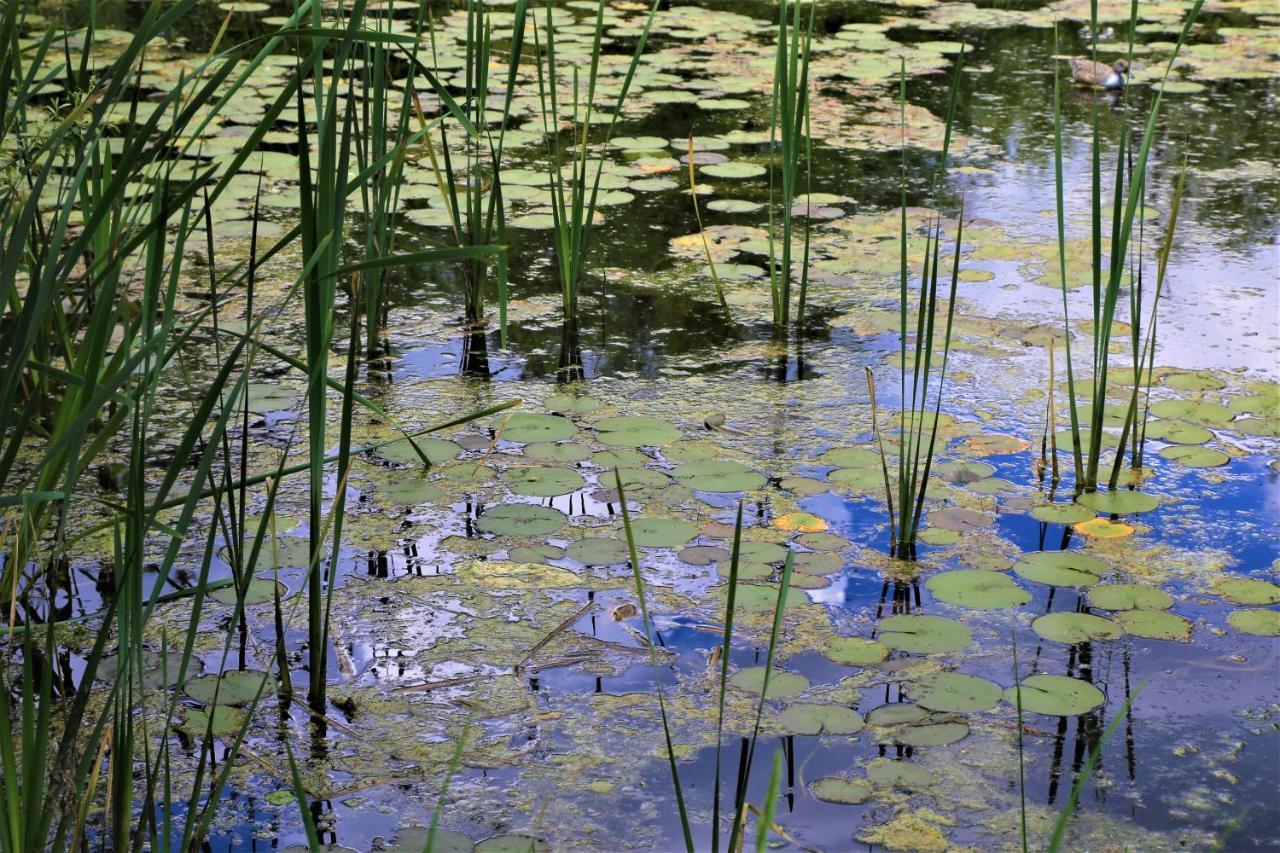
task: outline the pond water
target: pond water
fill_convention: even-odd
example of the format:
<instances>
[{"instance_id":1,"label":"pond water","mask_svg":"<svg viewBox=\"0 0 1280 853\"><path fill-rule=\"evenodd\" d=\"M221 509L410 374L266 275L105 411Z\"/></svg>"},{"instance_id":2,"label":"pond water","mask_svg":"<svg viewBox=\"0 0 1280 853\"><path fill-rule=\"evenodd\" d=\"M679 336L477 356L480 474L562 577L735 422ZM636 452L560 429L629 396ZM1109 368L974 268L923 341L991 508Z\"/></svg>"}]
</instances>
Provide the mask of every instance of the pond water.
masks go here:
<instances>
[{"instance_id":1,"label":"pond water","mask_svg":"<svg viewBox=\"0 0 1280 853\"><path fill-rule=\"evenodd\" d=\"M814 13L809 306L803 329L779 343L769 324L767 164L775 5L755 2L662 3L631 97L607 153L607 201L593 236L576 349L566 353L537 134L512 135L509 344L503 347L491 303L488 327L466 335L458 272L449 262L395 270L387 279L387 328L379 357L360 360L358 390L406 427L423 427L515 399L510 411L432 435L425 471L403 441L361 454L346 483L347 507L332 602L330 705L324 730L273 695L258 707L209 844L228 851L305 845L283 738L301 760L322 840L334 849L418 849L437 810L447 849L684 849L658 703L660 685L697 849L709 849L716 766L730 792L746 763L759 688L750 679L766 663L773 610L788 544L797 552L776 654L776 692L765 703L746 796L760 806L782 755L773 842L780 849L1018 849L1024 799L1030 846L1041 849L1062 809L1074 809L1068 849L1275 849L1280 832L1280 178L1276 173L1280 19L1273 4L1231 0L1206 6L1166 87L1132 261L1143 273L1142 329L1147 327L1161 242L1181 171L1185 187L1160 305L1151 413L1139 492L1077 504L1061 431L1057 486L1037 468L1048 408L1068 428L1054 194L1054 56L1088 51L1089 3L821 0ZM931 208L944 215L945 234L964 205L954 333L929 489L914 561L889 556L890 530L866 373L876 376L879 425L899 409L899 192L906 186L915 289ZM1139 6L1133 81L1126 94L1063 86L1065 200L1070 284L1067 300L1079 376L1094 330L1089 317L1090 126L1097 116L1110 188L1121 128L1139 134L1190 2ZM253 470L306 460L303 378L263 354L251 378ZM285 479L276 506L284 637L300 674L305 662L306 482ZM227 644L228 604L211 602L196 650L206 671L267 668L277 633L269 590ZM397 248L418 251L448 242L425 149L411 151ZM206 51L232 7L231 42L270 33L279 4L210 4L173 33L174 58ZM744 507L738 607L719 761L715 739L729 549L738 501ZM280 159L264 170L264 232L296 219L296 149L268 143ZM91 548L71 562L59 617L80 617L98 608L104 559ZM646 636L611 468L625 475L653 630ZM966 45L946 186L931 196L959 43ZM626 62L644 3L609 2L610 54ZM594 2L559 6L567 69L594 19ZM1128 4L1103 2L1100 53L1120 57L1127 35ZM436 8L445 72L458 69L465 14ZM299 349L305 330L301 307L286 305L269 333L278 347ZM396 437L388 421L358 411L352 436L360 447ZM297 257L271 261L263 290L274 299L297 275ZM192 582L207 529L191 537L169 592ZM152 636L183 629L191 607L183 600L158 610ZM688 137L702 159L698 174L705 249L689 191ZM104 8L105 27L127 30L141 12L128 3ZM907 69L905 157L900 150L899 63ZM1127 324L1113 340L1114 365L1131 365ZM1018 722L1012 685L1041 687ZM247 230L225 242L226 263L247 255ZM340 378L349 307L335 312ZM221 310L224 322L245 322L239 295ZM1108 385L1120 418L1133 385ZM253 217L248 195L220 223ZM180 751L194 760L199 739L180 733ZM177 409L156 419L161 430L185 416ZM210 132L242 139L234 120ZM705 254L726 288L722 306Z\"/></svg>"}]
</instances>

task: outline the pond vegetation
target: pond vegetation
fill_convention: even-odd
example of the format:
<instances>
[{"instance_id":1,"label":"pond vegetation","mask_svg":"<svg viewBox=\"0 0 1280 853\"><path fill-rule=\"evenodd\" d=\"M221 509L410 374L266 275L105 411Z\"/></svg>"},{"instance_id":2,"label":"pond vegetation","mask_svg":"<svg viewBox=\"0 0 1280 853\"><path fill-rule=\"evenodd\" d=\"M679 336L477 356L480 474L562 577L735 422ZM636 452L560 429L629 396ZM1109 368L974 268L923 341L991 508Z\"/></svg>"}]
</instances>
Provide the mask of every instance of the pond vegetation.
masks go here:
<instances>
[{"instance_id":1,"label":"pond vegetation","mask_svg":"<svg viewBox=\"0 0 1280 853\"><path fill-rule=\"evenodd\" d=\"M0 596L4 617L0 689L0 849L616 850L1274 849L1276 833L1280 528L1276 123L1280 14L1258 0L1037 0L1016 6L943 0L697 0L172 0L7 1L0 8ZM1067 58L1127 62L1126 86L1108 91L1073 84Z\"/></svg>"}]
</instances>

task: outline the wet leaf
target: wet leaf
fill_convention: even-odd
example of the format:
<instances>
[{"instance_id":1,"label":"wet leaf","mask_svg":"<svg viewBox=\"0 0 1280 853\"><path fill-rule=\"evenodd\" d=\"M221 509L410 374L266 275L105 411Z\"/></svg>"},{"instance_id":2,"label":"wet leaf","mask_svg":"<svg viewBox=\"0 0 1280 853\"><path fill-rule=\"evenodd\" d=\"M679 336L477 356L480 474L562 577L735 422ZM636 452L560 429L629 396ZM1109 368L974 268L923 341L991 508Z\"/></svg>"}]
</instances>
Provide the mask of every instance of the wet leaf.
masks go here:
<instances>
[{"instance_id":1,"label":"wet leaf","mask_svg":"<svg viewBox=\"0 0 1280 853\"><path fill-rule=\"evenodd\" d=\"M1192 624L1182 617L1163 610L1133 609L1117 612L1114 616L1115 621L1128 633L1141 638L1183 641L1190 639Z\"/></svg>"},{"instance_id":2,"label":"wet leaf","mask_svg":"<svg viewBox=\"0 0 1280 853\"><path fill-rule=\"evenodd\" d=\"M1091 606L1102 609L1115 611L1137 609L1162 610L1172 606L1173 599L1162 590L1141 584L1127 584L1101 584L1091 587L1088 591L1088 599Z\"/></svg>"},{"instance_id":3,"label":"wet leaf","mask_svg":"<svg viewBox=\"0 0 1280 853\"><path fill-rule=\"evenodd\" d=\"M871 784L864 780L858 779L848 779L836 777L829 777L817 780L810 785L810 791L817 799L827 802L842 804L859 804L865 801L871 794L873 790Z\"/></svg>"},{"instance_id":4,"label":"wet leaf","mask_svg":"<svg viewBox=\"0 0 1280 853\"><path fill-rule=\"evenodd\" d=\"M1033 632L1046 639L1069 644L1081 643L1115 639L1123 635L1122 629L1112 621L1092 614L1073 612L1057 612L1043 615L1034 620L1031 625Z\"/></svg>"},{"instance_id":5,"label":"wet leaf","mask_svg":"<svg viewBox=\"0 0 1280 853\"><path fill-rule=\"evenodd\" d=\"M1280 636L1280 612L1266 609L1235 610L1227 615L1228 625L1243 633L1257 636L1272 637Z\"/></svg>"},{"instance_id":6,"label":"wet leaf","mask_svg":"<svg viewBox=\"0 0 1280 853\"><path fill-rule=\"evenodd\" d=\"M1084 681L1059 675L1039 674L1028 677L1021 682L1021 704L1024 712L1056 716L1073 716L1086 713L1103 704L1105 696L1098 688ZM1017 690L1011 686L1004 691L1004 700L1013 706L1018 702Z\"/></svg>"},{"instance_id":7,"label":"wet leaf","mask_svg":"<svg viewBox=\"0 0 1280 853\"><path fill-rule=\"evenodd\" d=\"M784 731L794 734L807 735L829 734L838 735L850 735L862 730L865 724L862 718L856 711L842 705L808 704L789 705L780 716L779 723Z\"/></svg>"},{"instance_id":8,"label":"wet leaf","mask_svg":"<svg viewBox=\"0 0 1280 853\"><path fill-rule=\"evenodd\" d=\"M878 626L878 637L881 643L892 649L921 654L933 654L959 651L969 646L973 639L970 630L963 623L941 617L913 614L901 614L882 619Z\"/></svg>"},{"instance_id":9,"label":"wet leaf","mask_svg":"<svg viewBox=\"0 0 1280 853\"><path fill-rule=\"evenodd\" d=\"M767 698L774 699L785 699L803 692L809 685L808 679L801 675L775 669L770 675ZM765 667L753 667L737 671L730 677L730 684L747 692L759 694L764 688Z\"/></svg>"},{"instance_id":10,"label":"wet leaf","mask_svg":"<svg viewBox=\"0 0 1280 853\"><path fill-rule=\"evenodd\" d=\"M920 707L939 712L967 713L988 710L998 704L1002 690L997 684L981 677L949 672L941 672L926 676L910 687L910 697Z\"/></svg>"},{"instance_id":11,"label":"wet leaf","mask_svg":"<svg viewBox=\"0 0 1280 853\"><path fill-rule=\"evenodd\" d=\"M995 609L1021 606L1031 600L1031 594L1006 575L998 572L979 570L955 570L934 575L926 582L926 586L935 598L948 603L975 609Z\"/></svg>"},{"instance_id":12,"label":"wet leaf","mask_svg":"<svg viewBox=\"0 0 1280 853\"><path fill-rule=\"evenodd\" d=\"M566 516L556 509L532 504L502 504L489 509L475 522L480 530L498 535L528 537L544 536L558 531L566 522Z\"/></svg>"},{"instance_id":13,"label":"wet leaf","mask_svg":"<svg viewBox=\"0 0 1280 853\"><path fill-rule=\"evenodd\" d=\"M1014 566L1014 571L1020 576L1032 581L1052 586L1085 587L1097 583L1110 567L1102 561L1076 551L1041 551L1024 555L1021 561Z\"/></svg>"}]
</instances>

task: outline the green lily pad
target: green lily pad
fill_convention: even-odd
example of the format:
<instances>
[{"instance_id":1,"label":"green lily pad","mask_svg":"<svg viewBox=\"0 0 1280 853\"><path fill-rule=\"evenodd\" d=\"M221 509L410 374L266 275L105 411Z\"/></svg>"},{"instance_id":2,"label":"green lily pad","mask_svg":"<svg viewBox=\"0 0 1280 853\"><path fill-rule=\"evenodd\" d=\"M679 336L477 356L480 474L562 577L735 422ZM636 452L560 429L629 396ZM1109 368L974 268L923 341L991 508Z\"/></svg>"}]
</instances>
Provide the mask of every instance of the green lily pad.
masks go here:
<instances>
[{"instance_id":1,"label":"green lily pad","mask_svg":"<svg viewBox=\"0 0 1280 853\"><path fill-rule=\"evenodd\" d=\"M1178 615L1162 610L1134 609L1117 612L1114 616L1115 621L1129 634L1148 639L1159 639L1177 641L1184 641L1190 638L1192 626L1188 620Z\"/></svg>"},{"instance_id":2,"label":"green lily pad","mask_svg":"<svg viewBox=\"0 0 1280 853\"><path fill-rule=\"evenodd\" d=\"M1096 558L1074 551L1043 551L1026 554L1014 567L1014 571L1025 579L1048 585L1082 588L1096 583L1111 567Z\"/></svg>"},{"instance_id":3,"label":"green lily pad","mask_svg":"<svg viewBox=\"0 0 1280 853\"><path fill-rule=\"evenodd\" d=\"M183 708L181 727L193 736L202 737L207 733L215 737L226 737L237 734L245 725L246 717L242 710L220 704L211 708Z\"/></svg>"},{"instance_id":4,"label":"green lily pad","mask_svg":"<svg viewBox=\"0 0 1280 853\"><path fill-rule=\"evenodd\" d=\"M843 468L832 470L826 474L828 481L849 489L867 490L884 489L884 478L883 473L879 468Z\"/></svg>"},{"instance_id":5,"label":"green lily pad","mask_svg":"<svg viewBox=\"0 0 1280 853\"><path fill-rule=\"evenodd\" d=\"M840 468L873 468L878 471L881 469L881 455L875 450L868 447L845 447L843 448L833 448L825 452L819 459L820 464L834 466Z\"/></svg>"},{"instance_id":6,"label":"green lily pad","mask_svg":"<svg viewBox=\"0 0 1280 853\"><path fill-rule=\"evenodd\" d=\"M1117 491L1087 493L1078 497L1078 503L1090 508L1101 514L1108 515L1118 515L1142 513L1156 509L1161 504L1158 497L1131 490L1115 490Z\"/></svg>"},{"instance_id":7,"label":"green lily pad","mask_svg":"<svg viewBox=\"0 0 1280 853\"><path fill-rule=\"evenodd\" d=\"M1280 636L1280 612L1267 609L1246 609L1233 611L1227 615L1228 625L1243 633L1257 636L1270 637Z\"/></svg>"},{"instance_id":8,"label":"green lily pad","mask_svg":"<svg viewBox=\"0 0 1280 853\"><path fill-rule=\"evenodd\" d=\"M1264 580L1238 577L1229 577L1216 580L1213 585L1218 594L1234 604L1247 605L1268 605L1280 603L1280 586Z\"/></svg>"},{"instance_id":9,"label":"green lily pad","mask_svg":"<svg viewBox=\"0 0 1280 853\"><path fill-rule=\"evenodd\" d=\"M1070 525L1085 521L1096 517L1096 513L1088 507L1073 503L1057 503L1035 507L1030 513L1034 519L1047 523Z\"/></svg>"},{"instance_id":10,"label":"green lily pad","mask_svg":"<svg viewBox=\"0 0 1280 853\"><path fill-rule=\"evenodd\" d=\"M762 541L743 541L740 546L740 558L754 562L765 563L779 563L786 559L787 548L775 543Z\"/></svg>"},{"instance_id":11,"label":"green lily pad","mask_svg":"<svg viewBox=\"0 0 1280 853\"><path fill-rule=\"evenodd\" d=\"M382 496L398 504L409 505L415 505L430 502L444 495L445 491L436 485L421 478L414 478L393 483L382 490Z\"/></svg>"},{"instance_id":12,"label":"green lily pad","mask_svg":"<svg viewBox=\"0 0 1280 853\"><path fill-rule=\"evenodd\" d=\"M422 461L414 446L425 455L429 464L434 465L456 458L462 450L455 442L442 439L416 437L411 443L409 439L400 439L389 443L377 449L378 454L390 461L414 465L421 465Z\"/></svg>"},{"instance_id":13,"label":"green lily pad","mask_svg":"<svg viewBox=\"0 0 1280 853\"><path fill-rule=\"evenodd\" d=\"M672 476L690 488L699 491L718 493L733 493L758 489L765 484L766 478L761 474L736 461L735 460L687 462L676 467L672 472Z\"/></svg>"},{"instance_id":14,"label":"green lily pad","mask_svg":"<svg viewBox=\"0 0 1280 853\"><path fill-rule=\"evenodd\" d=\"M767 695L769 699L784 699L797 695L809 687L809 680L800 674L776 670L770 674ZM740 670L731 676L730 683L737 688L747 692L759 694L764 688L765 667L753 667Z\"/></svg>"},{"instance_id":15,"label":"green lily pad","mask_svg":"<svg viewBox=\"0 0 1280 853\"><path fill-rule=\"evenodd\" d=\"M662 454L665 459L674 462L703 462L714 459L721 451L715 444L705 441L680 440L663 448Z\"/></svg>"},{"instance_id":16,"label":"green lily pad","mask_svg":"<svg viewBox=\"0 0 1280 853\"><path fill-rule=\"evenodd\" d=\"M594 424L601 442L610 445L626 447L659 446L679 440L681 433L677 428L666 422L652 418L637 416L623 416L604 419Z\"/></svg>"},{"instance_id":17,"label":"green lily pad","mask_svg":"<svg viewBox=\"0 0 1280 853\"><path fill-rule=\"evenodd\" d=\"M503 473L502 479L514 494L535 497L554 497L568 494L581 488L586 484L583 477L575 471L567 469L536 467L509 469Z\"/></svg>"},{"instance_id":18,"label":"green lily pad","mask_svg":"<svg viewBox=\"0 0 1280 853\"><path fill-rule=\"evenodd\" d=\"M1146 438L1167 442L1172 444L1195 445L1203 444L1213 439L1214 435L1211 431L1200 426L1173 420L1156 420L1147 423L1145 429Z\"/></svg>"},{"instance_id":19,"label":"green lily pad","mask_svg":"<svg viewBox=\"0 0 1280 853\"><path fill-rule=\"evenodd\" d=\"M245 590L244 605L253 606L273 602L278 594L281 601L289 596L289 590L285 584L277 580L269 574L256 576L250 579ZM210 598L224 604L234 604L238 596L233 585L216 589L209 593Z\"/></svg>"},{"instance_id":20,"label":"green lily pad","mask_svg":"<svg viewBox=\"0 0 1280 853\"><path fill-rule=\"evenodd\" d=\"M1226 383L1220 378L1206 371L1187 371L1173 373L1165 375L1162 380L1163 384L1173 389L1188 391L1219 390L1225 387Z\"/></svg>"},{"instance_id":21,"label":"green lily pad","mask_svg":"<svg viewBox=\"0 0 1280 853\"><path fill-rule=\"evenodd\" d=\"M913 701L921 707L929 710L941 712L966 713L988 710L1000 702L1001 688L997 684L981 677L949 672L939 672L928 675L912 685L909 692Z\"/></svg>"},{"instance_id":22,"label":"green lily pad","mask_svg":"<svg viewBox=\"0 0 1280 853\"><path fill-rule=\"evenodd\" d=\"M1170 445L1158 450L1160 456L1165 459L1187 467L1196 468L1213 468L1225 465L1230 461L1230 457L1225 453L1216 449L1190 445Z\"/></svg>"},{"instance_id":23,"label":"green lily pad","mask_svg":"<svg viewBox=\"0 0 1280 853\"><path fill-rule=\"evenodd\" d=\"M796 544L814 551L834 551L850 545L847 539L834 534L822 532L802 534L795 540Z\"/></svg>"},{"instance_id":24,"label":"green lily pad","mask_svg":"<svg viewBox=\"0 0 1280 853\"><path fill-rule=\"evenodd\" d=\"M817 799L827 802L842 804L859 804L865 801L873 792L871 784L864 780L858 779L847 779L836 777L829 777L816 780L810 786L810 791Z\"/></svg>"},{"instance_id":25,"label":"green lily pad","mask_svg":"<svg viewBox=\"0 0 1280 853\"><path fill-rule=\"evenodd\" d=\"M476 522L478 528L483 531L503 536L535 537L548 535L557 531L567 522L566 515L551 507L522 503L520 504L503 504L488 509Z\"/></svg>"},{"instance_id":26,"label":"green lily pad","mask_svg":"<svg viewBox=\"0 0 1280 853\"><path fill-rule=\"evenodd\" d=\"M946 746L964 739L970 733L970 728L965 722L951 721L918 725L906 725L896 729L893 733L894 741L900 744L917 748Z\"/></svg>"},{"instance_id":27,"label":"green lily pad","mask_svg":"<svg viewBox=\"0 0 1280 853\"><path fill-rule=\"evenodd\" d=\"M534 563L549 560L559 559L565 556L565 551L557 546L545 544L517 546L509 549L508 557L511 561L519 563Z\"/></svg>"},{"instance_id":28,"label":"green lily pad","mask_svg":"<svg viewBox=\"0 0 1280 853\"><path fill-rule=\"evenodd\" d=\"M934 616L911 614L900 614L883 619L879 624L878 636L881 643L892 649L922 654L930 654L960 651L972 643L972 635L967 626L955 620Z\"/></svg>"},{"instance_id":29,"label":"green lily pad","mask_svg":"<svg viewBox=\"0 0 1280 853\"><path fill-rule=\"evenodd\" d=\"M473 853L550 853L551 847L543 840L529 835L514 833L484 839L475 845Z\"/></svg>"},{"instance_id":30,"label":"green lily pad","mask_svg":"<svg viewBox=\"0 0 1280 853\"><path fill-rule=\"evenodd\" d=\"M267 697L277 689L275 677L258 670L231 670L220 675L210 674L189 680L183 687L184 694L197 701L207 704L214 704L216 695L216 704L230 706L248 704L261 693L261 697Z\"/></svg>"},{"instance_id":31,"label":"green lily pad","mask_svg":"<svg viewBox=\"0 0 1280 853\"><path fill-rule=\"evenodd\" d=\"M592 537L578 540L570 544L566 550L567 556L585 565L596 566L605 566L618 564L629 561L629 549L625 542L617 539Z\"/></svg>"},{"instance_id":32,"label":"green lily pad","mask_svg":"<svg viewBox=\"0 0 1280 853\"><path fill-rule=\"evenodd\" d=\"M702 174L712 178L729 179L746 179L758 177L767 173L766 167L758 164L732 161L718 163L702 166L699 170ZM708 102L700 102L700 105L704 105Z\"/></svg>"},{"instance_id":33,"label":"green lily pad","mask_svg":"<svg viewBox=\"0 0 1280 853\"><path fill-rule=\"evenodd\" d=\"M759 614L771 614L775 612L778 603L779 589L778 584L752 583L738 583L735 593L735 610ZM787 593L784 602L784 610L793 610L805 605L806 597L799 593ZM727 587L720 593L727 606Z\"/></svg>"},{"instance_id":34,"label":"green lily pad","mask_svg":"<svg viewBox=\"0 0 1280 853\"><path fill-rule=\"evenodd\" d=\"M793 567L797 574L804 574L817 576L826 575L839 571L844 567L844 560L841 555L831 552L802 552L794 554Z\"/></svg>"},{"instance_id":35,"label":"green lily pad","mask_svg":"<svg viewBox=\"0 0 1280 853\"><path fill-rule=\"evenodd\" d=\"M867 724L882 727L917 723L929 718L929 712L914 703L894 703L880 706L869 711L866 717Z\"/></svg>"},{"instance_id":36,"label":"green lily pad","mask_svg":"<svg viewBox=\"0 0 1280 853\"><path fill-rule=\"evenodd\" d=\"M142 683L146 689L157 689L161 687L172 687L177 685L183 653L180 649L171 649L165 654L145 648L142 652ZM119 656L113 653L102 657L96 670L95 677L98 681L113 683L119 670ZM193 656L188 661L186 677L191 678L201 673L203 665L199 658Z\"/></svg>"},{"instance_id":37,"label":"green lily pad","mask_svg":"<svg viewBox=\"0 0 1280 853\"><path fill-rule=\"evenodd\" d=\"M392 841L381 849L390 853L423 853L427 848L428 837L431 838L431 853L471 853L476 845L469 836L461 832L437 827L432 837L430 827L413 827L399 830ZM532 848L527 846L522 849L524 853L528 853ZM294 795L292 791L288 791L291 802Z\"/></svg>"},{"instance_id":38,"label":"green lily pad","mask_svg":"<svg viewBox=\"0 0 1280 853\"><path fill-rule=\"evenodd\" d=\"M829 734L838 735L850 735L862 730L865 724L862 717L855 711L842 705L815 704L803 703L789 706L780 716L779 723L784 731L794 734L809 735Z\"/></svg>"},{"instance_id":39,"label":"green lily pad","mask_svg":"<svg viewBox=\"0 0 1280 853\"><path fill-rule=\"evenodd\" d=\"M1021 682L1021 704L1023 711L1054 716L1073 716L1086 713L1103 704L1105 698L1103 693L1091 684L1077 679L1057 675L1039 674L1028 677ZM1016 688L1011 687L1004 690L1004 701L1016 706L1018 700Z\"/></svg>"},{"instance_id":40,"label":"green lily pad","mask_svg":"<svg viewBox=\"0 0 1280 853\"><path fill-rule=\"evenodd\" d=\"M941 463L932 467L932 473L943 481L952 483L963 484L973 483L994 475L996 469L988 463L976 461L955 462Z\"/></svg>"},{"instance_id":41,"label":"green lily pad","mask_svg":"<svg viewBox=\"0 0 1280 853\"><path fill-rule=\"evenodd\" d=\"M656 517L642 517L631 520L632 534L637 547L662 548L678 548L688 542L697 532L697 528L691 523L680 519Z\"/></svg>"},{"instance_id":42,"label":"green lily pad","mask_svg":"<svg viewBox=\"0 0 1280 853\"><path fill-rule=\"evenodd\" d=\"M889 648L881 642L859 637L835 637L822 652L831 660L845 665L863 667L870 666L885 660L889 653Z\"/></svg>"},{"instance_id":43,"label":"green lily pad","mask_svg":"<svg viewBox=\"0 0 1280 853\"><path fill-rule=\"evenodd\" d=\"M697 545L685 547L676 554L680 561L690 565L703 566L722 563L726 563L731 560L731 553L723 548L716 546ZM728 572L726 568L726 577Z\"/></svg>"},{"instance_id":44,"label":"green lily pad","mask_svg":"<svg viewBox=\"0 0 1280 853\"><path fill-rule=\"evenodd\" d=\"M582 445L573 443L560 443L536 442L527 445L524 449L524 455L529 458L543 461L561 463L574 463L584 461L592 456L590 449Z\"/></svg>"},{"instance_id":45,"label":"green lily pad","mask_svg":"<svg viewBox=\"0 0 1280 853\"><path fill-rule=\"evenodd\" d=\"M1032 600L1031 594L1008 576L999 572L971 569L945 572L932 576L926 583L927 588L939 601L975 609L994 609L1020 606Z\"/></svg>"},{"instance_id":46,"label":"green lily pad","mask_svg":"<svg viewBox=\"0 0 1280 853\"><path fill-rule=\"evenodd\" d=\"M925 789L934 785L937 780L933 773L918 765L899 760L877 759L869 764L866 771L868 779L878 787L895 788L916 791Z\"/></svg>"},{"instance_id":47,"label":"green lily pad","mask_svg":"<svg viewBox=\"0 0 1280 853\"><path fill-rule=\"evenodd\" d=\"M639 451L628 449L612 449L614 450L598 451L592 454L591 460L593 464L601 468L608 469L618 468L623 469L629 468L638 469L643 468L651 460Z\"/></svg>"},{"instance_id":48,"label":"green lily pad","mask_svg":"<svg viewBox=\"0 0 1280 853\"><path fill-rule=\"evenodd\" d=\"M1152 610L1162 610L1172 606L1173 599L1161 589L1140 584L1124 583L1122 584L1101 584L1091 587L1088 591L1088 600L1091 606L1102 609L1115 611L1139 609Z\"/></svg>"},{"instance_id":49,"label":"green lily pad","mask_svg":"<svg viewBox=\"0 0 1280 853\"><path fill-rule=\"evenodd\" d=\"M1124 634L1122 629L1112 621L1092 614L1073 612L1057 612L1043 615L1034 620L1031 625L1033 632L1046 639L1069 644L1116 639Z\"/></svg>"},{"instance_id":50,"label":"green lily pad","mask_svg":"<svg viewBox=\"0 0 1280 853\"><path fill-rule=\"evenodd\" d=\"M538 413L518 412L498 420L495 425L500 438L515 443L551 443L570 438L578 431L575 424L562 416Z\"/></svg>"},{"instance_id":51,"label":"green lily pad","mask_svg":"<svg viewBox=\"0 0 1280 853\"><path fill-rule=\"evenodd\" d=\"M587 396L576 396L565 394L558 394L548 397L543 404L550 410L566 414L589 414L599 410L604 404L600 400Z\"/></svg>"}]
</instances>

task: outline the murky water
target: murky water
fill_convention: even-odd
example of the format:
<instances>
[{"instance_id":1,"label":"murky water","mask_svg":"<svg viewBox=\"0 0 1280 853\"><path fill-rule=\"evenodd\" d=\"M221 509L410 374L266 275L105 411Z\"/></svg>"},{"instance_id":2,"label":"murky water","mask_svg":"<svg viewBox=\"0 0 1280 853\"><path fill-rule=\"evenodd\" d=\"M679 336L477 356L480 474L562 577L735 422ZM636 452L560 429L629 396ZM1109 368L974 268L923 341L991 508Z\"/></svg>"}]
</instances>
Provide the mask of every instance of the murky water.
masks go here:
<instances>
[{"instance_id":1,"label":"murky water","mask_svg":"<svg viewBox=\"0 0 1280 853\"><path fill-rule=\"evenodd\" d=\"M1062 335L1054 224L1052 54L1082 54L1081 5L914 3L905 6L824 0L816 11L813 191L830 211L811 221L814 251L810 318L802 341L776 346L768 327L764 211L721 212L708 205L722 199L768 202L768 179L700 177L704 223L715 232L731 320L713 289L681 160L689 135L715 140L703 153L764 164L768 148L769 3L696 2L663 8L649 53L668 78L640 81L636 112L618 126L625 137L659 137L660 150L613 150L623 192L634 198L604 208L583 300L578 379L567 378L548 230L518 226L541 207L535 192L513 206L510 346L485 335L483 362L463 332L456 271L443 266L397 272L390 280L386 354L362 365L361 391L406 425L432 424L467 411L522 397L522 411L566 416L510 434L501 417L447 433L437 464L424 474L407 454L368 452L353 472L335 597L330 721L322 738L297 707L261 708L243 761L231 775L214 849L273 849L306 842L283 771L282 730L294 739L325 842L357 850L410 845L440 807L442 828L520 850L512 833L544 839L551 849L682 849L654 684L662 685L698 848L708 847L716 764L714 654L724 626L724 553L742 499L753 594L736 627L731 673L764 665L781 544L805 555L774 664L800 688L768 701L746 797L759 804L777 751L783 754L775 842L786 849L982 849L1019 847L1019 731L1013 705L998 692L972 709L927 697L939 674L973 675L998 689L1035 675L1067 676L1100 692L1075 714L1028 712L1021 731L1029 831L1041 846L1102 732L1119 722L1082 790L1071 848L1275 850L1280 810L1277 645L1272 621L1249 633L1228 614L1265 609L1274 618L1280 589L1249 586L1247 593L1224 592L1223 576L1275 582L1280 563L1277 17L1265 4L1222 3L1204 14L1159 120L1140 250L1149 313L1156 254L1182 162L1187 184L1161 304L1155 399L1190 401L1165 420L1210 432L1202 441L1147 441L1144 491L1158 506L1118 517L1130 534L1107 539L1032 512L1071 500L1033 469L1045 429L1045 393L1053 387L1058 430L1065 428L1063 353L1058 340L1056 387L1050 386L1046 328ZM876 372L881 419L898 407L896 63L878 39L913 62L906 91L919 135L905 157L909 205L925 205L940 143L953 51L943 40L967 45L955 131L959 140L940 208L966 217L941 458L971 467L932 489L916 562L893 561L878 462L869 475L824 455L835 447L875 452L864 368ZM1098 113L1109 182L1121 126L1141 128L1153 89L1140 82L1119 95L1064 87L1064 159L1069 237L1087 238L1091 116ZM254 378L268 392L250 432L256 468L271 465L292 435L297 454L301 381L276 367ZM301 663L306 496L303 484L285 484L278 508L293 664ZM276 642L271 605L250 607L249 625L224 661L221 628L231 608L212 604L198 646L207 671L262 667ZM665 526L650 532L641 558L655 631L641 623L610 468L627 470L634 514ZM1007 578L1026 601L957 605L929 580L952 571L982 570ZM745 764L755 693L729 688L720 777L730 791ZM917 652L885 639L879 623L896 615L943 617L968 639ZM1029 553L1071 551L1103 564L1091 583L1040 583L1017 570ZM1133 583L1173 599L1152 624L1094 604L1094 584ZM1141 12L1139 68L1160 69L1186 3ZM800 734L785 713L804 704L856 710L870 725L849 734ZM66 598L55 602L62 617L93 612L103 560L90 552L69 567ZM1108 619L1106 635L1066 643L1032 624L1046 614L1088 613ZM750 475L739 492L687 472L698 461L736 462ZM1159 450L1202 445L1225 453L1226 465L1192 468ZM884 640L883 657L840 664L842 637ZM223 13L182 23L191 51L211 42ZM440 244L443 230L407 221L400 236L409 250ZM494 526L496 506L548 507L539 520ZM1087 287L1069 293L1079 349L1087 349ZM806 539L778 521L804 510L832 537ZM1123 42L1127 5L1103 4L1110 42ZM386 424L357 416L357 444L394 437ZM642 416L641 438L613 435L605 418ZM858 803L833 803L820 782L853 781ZM246 15L234 16L231 37L268 32ZM289 341L301 317L285 311L275 335ZM181 603L159 615L160 624L185 626ZM907 723L867 715L893 704ZM288 175L271 175L272 191L288 195ZM414 164L413 181L429 185L425 160ZM459 738L467 737L456 774L449 771ZM513 166L537 153L517 146ZM1089 275L1077 253L1073 281Z\"/></svg>"}]
</instances>

